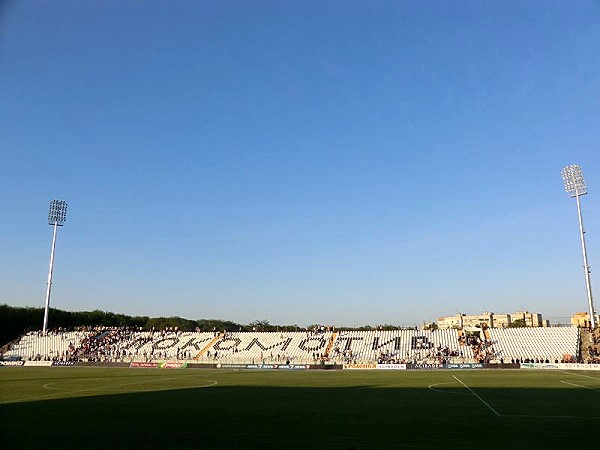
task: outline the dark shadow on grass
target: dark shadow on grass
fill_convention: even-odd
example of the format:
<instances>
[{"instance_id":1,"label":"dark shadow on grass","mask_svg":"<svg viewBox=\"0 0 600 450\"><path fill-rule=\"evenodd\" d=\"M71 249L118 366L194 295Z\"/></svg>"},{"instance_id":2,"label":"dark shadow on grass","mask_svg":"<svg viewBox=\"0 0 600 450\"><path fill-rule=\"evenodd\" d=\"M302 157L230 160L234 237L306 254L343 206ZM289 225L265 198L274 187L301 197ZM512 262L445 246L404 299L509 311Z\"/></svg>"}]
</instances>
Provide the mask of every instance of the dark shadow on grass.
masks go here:
<instances>
[{"instance_id":1,"label":"dark shadow on grass","mask_svg":"<svg viewBox=\"0 0 600 450\"><path fill-rule=\"evenodd\" d=\"M600 425L600 408L597 399L590 403L590 390L570 389L477 388L477 395L465 395L465 388L451 386L440 392L425 388L314 387L247 387L218 385L210 388L193 388L48 400L0 405L0 434L3 448L31 449L35 448L88 449L144 448L243 449L343 449L462 448L474 446L487 449L502 448L570 448ZM496 415L482 400L492 406L501 416Z\"/></svg>"}]
</instances>

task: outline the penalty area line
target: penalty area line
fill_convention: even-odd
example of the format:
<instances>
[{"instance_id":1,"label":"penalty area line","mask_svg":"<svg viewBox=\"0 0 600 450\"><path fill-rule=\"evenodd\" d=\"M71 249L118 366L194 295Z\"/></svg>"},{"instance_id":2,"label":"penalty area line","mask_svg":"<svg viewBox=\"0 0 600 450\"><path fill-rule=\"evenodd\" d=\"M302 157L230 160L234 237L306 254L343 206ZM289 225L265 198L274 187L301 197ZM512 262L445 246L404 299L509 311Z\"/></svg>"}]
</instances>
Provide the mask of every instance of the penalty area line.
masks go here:
<instances>
[{"instance_id":1,"label":"penalty area line","mask_svg":"<svg viewBox=\"0 0 600 450\"><path fill-rule=\"evenodd\" d=\"M582 388L596 392L600 392L600 390L590 387L578 384L572 383L567 381L561 380L561 384L562 383L572 386Z\"/></svg>"},{"instance_id":2,"label":"penalty area line","mask_svg":"<svg viewBox=\"0 0 600 450\"><path fill-rule=\"evenodd\" d=\"M524 415L516 414L514 415L504 415L501 417L508 418L520 418L543 419L570 419L579 420L586 419L584 420L593 419L600 419L600 417L596 416L576 416L560 415L556 416L544 415Z\"/></svg>"},{"instance_id":3,"label":"penalty area line","mask_svg":"<svg viewBox=\"0 0 600 450\"><path fill-rule=\"evenodd\" d=\"M582 377L590 378L595 380L600 381L600 378L592 376L586 374L582 374L570 371L569 372L561 370L560 372L567 375L572 375Z\"/></svg>"},{"instance_id":4,"label":"penalty area line","mask_svg":"<svg viewBox=\"0 0 600 450\"><path fill-rule=\"evenodd\" d=\"M488 403L484 400L468 386L462 381L460 379L453 375L454 378L458 381L467 389L478 399L493 412L496 416L501 417L503 416L497 411Z\"/></svg>"}]
</instances>

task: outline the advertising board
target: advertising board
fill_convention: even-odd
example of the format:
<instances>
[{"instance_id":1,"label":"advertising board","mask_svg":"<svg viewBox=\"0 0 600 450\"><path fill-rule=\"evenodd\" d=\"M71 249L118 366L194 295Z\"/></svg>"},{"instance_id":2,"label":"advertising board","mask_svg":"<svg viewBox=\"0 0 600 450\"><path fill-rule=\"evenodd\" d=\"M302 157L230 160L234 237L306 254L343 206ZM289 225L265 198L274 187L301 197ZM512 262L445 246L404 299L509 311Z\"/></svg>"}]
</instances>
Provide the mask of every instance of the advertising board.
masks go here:
<instances>
[{"instance_id":1,"label":"advertising board","mask_svg":"<svg viewBox=\"0 0 600 450\"><path fill-rule=\"evenodd\" d=\"M230 364L224 363L222 364L217 364L216 368L233 369L243 369L266 370L305 370L310 368L310 365L298 364Z\"/></svg>"},{"instance_id":2,"label":"advertising board","mask_svg":"<svg viewBox=\"0 0 600 450\"><path fill-rule=\"evenodd\" d=\"M245 369L247 368L247 364L236 364L218 363L216 366L217 369L223 368L226 369Z\"/></svg>"},{"instance_id":3,"label":"advertising board","mask_svg":"<svg viewBox=\"0 0 600 450\"><path fill-rule=\"evenodd\" d=\"M130 367L147 368L157 368L159 367L159 363L155 362L131 362L130 365Z\"/></svg>"},{"instance_id":4,"label":"advertising board","mask_svg":"<svg viewBox=\"0 0 600 450\"><path fill-rule=\"evenodd\" d=\"M284 365L279 365L275 367L279 370L303 370L308 369L311 367L309 365L299 364L282 364Z\"/></svg>"},{"instance_id":5,"label":"advertising board","mask_svg":"<svg viewBox=\"0 0 600 450\"><path fill-rule=\"evenodd\" d=\"M378 363L377 365L377 369L382 370L406 370L408 365L404 364L392 364Z\"/></svg>"},{"instance_id":6,"label":"advertising board","mask_svg":"<svg viewBox=\"0 0 600 450\"><path fill-rule=\"evenodd\" d=\"M73 361L53 361L52 366L75 366L75 362Z\"/></svg>"},{"instance_id":7,"label":"advertising board","mask_svg":"<svg viewBox=\"0 0 600 450\"><path fill-rule=\"evenodd\" d=\"M363 364L344 364L343 367L344 370L373 370L377 369L377 364L373 363L367 363Z\"/></svg>"},{"instance_id":8,"label":"advertising board","mask_svg":"<svg viewBox=\"0 0 600 450\"><path fill-rule=\"evenodd\" d=\"M521 369L540 369L577 370L581 370L600 371L600 364L569 363L521 363L520 366Z\"/></svg>"},{"instance_id":9,"label":"advertising board","mask_svg":"<svg viewBox=\"0 0 600 450\"><path fill-rule=\"evenodd\" d=\"M458 370L467 369L483 369L484 367L483 363L448 363L447 366L448 369Z\"/></svg>"},{"instance_id":10,"label":"advertising board","mask_svg":"<svg viewBox=\"0 0 600 450\"><path fill-rule=\"evenodd\" d=\"M432 363L418 363L414 364L409 364L407 365L407 369L414 370L434 370L445 369L445 365L444 364Z\"/></svg>"},{"instance_id":11,"label":"advertising board","mask_svg":"<svg viewBox=\"0 0 600 450\"><path fill-rule=\"evenodd\" d=\"M53 361L25 361L24 366L41 366L45 367L52 366Z\"/></svg>"},{"instance_id":12,"label":"advertising board","mask_svg":"<svg viewBox=\"0 0 600 450\"><path fill-rule=\"evenodd\" d=\"M177 369L186 368L187 364L188 363L180 362L162 362L164 363L160 363L159 367L161 368L170 369Z\"/></svg>"}]
</instances>

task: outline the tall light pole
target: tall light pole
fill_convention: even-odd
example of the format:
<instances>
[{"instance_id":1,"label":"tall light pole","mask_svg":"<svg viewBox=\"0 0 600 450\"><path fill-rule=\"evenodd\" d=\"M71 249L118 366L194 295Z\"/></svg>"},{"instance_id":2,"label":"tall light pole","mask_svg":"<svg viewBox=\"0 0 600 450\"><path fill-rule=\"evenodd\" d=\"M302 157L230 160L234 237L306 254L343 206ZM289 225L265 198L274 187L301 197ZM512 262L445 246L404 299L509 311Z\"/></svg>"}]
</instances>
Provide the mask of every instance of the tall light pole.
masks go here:
<instances>
[{"instance_id":1,"label":"tall light pole","mask_svg":"<svg viewBox=\"0 0 600 450\"><path fill-rule=\"evenodd\" d=\"M48 223L53 226L53 235L51 252L48 276L47 289L45 303L45 309L43 325L43 334L47 334L48 319L50 298L52 282L54 259L58 226L62 226L66 220L67 206L66 201L60 200L52 200L49 208Z\"/></svg>"},{"instance_id":2,"label":"tall light pole","mask_svg":"<svg viewBox=\"0 0 600 450\"><path fill-rule=\"evenodd\" d=\"M562 171L562 177L564 181L565 189L571 196L576 198L579 222L580 235L583 258L583 266L585 278L590 318L590 322L592 329L596 329L596 320L592 292L590 274L591 272L588 263L585 238L585 232L583 224L580 201L580 196L587 194L587 189L580 166L576 165L572 165L565 167Z\"/></svg>"}]
</instances>

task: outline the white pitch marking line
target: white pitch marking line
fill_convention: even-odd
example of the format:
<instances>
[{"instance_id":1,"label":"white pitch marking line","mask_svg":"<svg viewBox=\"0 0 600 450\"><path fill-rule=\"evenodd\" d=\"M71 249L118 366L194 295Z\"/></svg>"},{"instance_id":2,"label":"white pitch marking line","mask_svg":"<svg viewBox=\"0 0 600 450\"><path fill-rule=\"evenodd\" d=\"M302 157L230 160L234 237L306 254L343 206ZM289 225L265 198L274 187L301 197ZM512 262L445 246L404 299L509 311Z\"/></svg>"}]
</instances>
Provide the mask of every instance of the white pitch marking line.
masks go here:
<instances>
[{"instance_id":1,"label":"white pitch marking line","mask_svg":"<svg viewBox=\"0 0 600 450\"><path fill-rule=\"evenodd\" d=\"M591 376L590 375L582 374L574 372L570 372L564 371L561 370L560 372L564 374L571 375L575 375L577 376L589 378L600 381L600 378Z\"/></svg>"},{"instance_id":2,"label":"white pitch marking line","mask_svg":"<svg viewBox=\"0 0 600 450\"><path fill-rule=\"evenodd\" d=\"M21 402L34 400L45 399L59 395L67 395L104 389L106 390L115 389L129 385L142 384L156 381L177 379L179 377L169 378L161 378L157 379L140 381L115 385L105 385L87 389L71 391L62 390L61 392L34 397L11 400L0 402L0 404L4 404ZM217 381L205 379L201 380L211 383L197 386L187 386L176 388L174 389L185 389L206 388L214 386L219 383ZM44 388L49 389L57 389L55 388L50 388L43 385ZM158 389L158 391L163 391L166 389ZM56 383L47 383L51 385Z\"/></svg>"},{"instance_id":3,"label":"white pitch marking line","mask_svg":"<svg viewBox=\"0 0 600 450\"><path fill-rule=\"evenodd\" d=\"M439 389L435 389L434 386L444 385L449 384L455 382L443 382L439 383L435 383L428 386L428 390L429 389L433 391L442 393L446 394L461 395L469 395L469 394L461 392L456 392L447 390Z\"/></svg>"},{"instance_id":4,"label":"white pitch marking line","mask_svg":"<svg viewBox=\"0 0 600 450\"><path fill-rule=\"evenodd\" d=\"M600 390L596 389L586 386L568 382L563 380L561 380L561 383L567 384L573 386L582 388L597 392L600 392Z\"/></svg>"},{"instance_id":5,"label":"white pitch marking line","mask_svg":"<svg viewBox=\"0 0 600 450\"><path fill-rule=\"evenodd\" d=\"M600 419L600 417L596 416L563 416L535 415L504 415L501 417L514 418L531 418L554 419Z\"/></svg>"},{"instance_id":6,"label":"white pitch marking line","mask_svg":"<svg viewBox=\"0 0 600 450\"><path fill-rule=\"evenodd\" d=\"M484 400L468 386L458 378L457 377L453 375L454 378L458 381L466 388L495 414L499 417L503 416L495 410L491 405Z\"/></svg>"}]
</instances>

